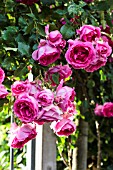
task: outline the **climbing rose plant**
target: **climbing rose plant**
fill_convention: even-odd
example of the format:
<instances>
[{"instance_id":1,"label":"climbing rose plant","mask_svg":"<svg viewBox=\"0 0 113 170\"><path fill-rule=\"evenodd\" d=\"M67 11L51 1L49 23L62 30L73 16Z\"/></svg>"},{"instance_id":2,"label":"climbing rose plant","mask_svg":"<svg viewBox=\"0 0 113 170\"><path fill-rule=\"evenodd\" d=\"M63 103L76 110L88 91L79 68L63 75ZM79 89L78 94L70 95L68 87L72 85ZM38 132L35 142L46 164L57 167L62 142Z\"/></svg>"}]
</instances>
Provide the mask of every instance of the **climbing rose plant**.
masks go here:
<instances>
[{"instance_id":1,"label":"climbing rose plant","mask_svg":"<svg viewBox=\"0 0 113 170\"><path fill-rule=\"evenodd\" d=\"M25 143L32 139L36 137L37 132L36 131L36 125L42 125L45 123L52 122L51 127L56 135L61 136L68 136L76 130L76 126L73 121L74 117L77 113L76 108L74 101L76 93L73 88L63 85L65 79L69 77L72 73L71 68L67 65L58 65L50 68L45 74L44 83L40 80L30 81L29 79L24 81L16 81L11 87L12 95L16 98L14 103L13 108L14 113L18 118L21 121L22 125L18 127L15 123L12 126L10 132L10 146L14 148L19 148L23 147ZM101 37L101 31L99 27L88 25L84 25L77 30L77 34L81 36L74 40L70 39L68 41L69 47L65 54L65 57L68 63L75 69L83 69L88 72L93 72L106 64L107 58L111 55L112 50L108 43L104 41ZM62 51L66 46L66 42L63 38L61 33L57 30L49 32L49 25L45 26L46 39L41 39L37 49L32 54L32 58L44 66L47 66L55 62L59 58ZM105 112L109 106L105 108L105 104L102 111L100 110L100 106L96 106L95 113L99 115L107 116ZM53 73L59 73L59 85L57 86L52 78ZM52 86L56 86L56 89L50 89L43 85L47 82ZM28 127L30 133L23 133L23 129ZM1 82L3 78L1 75ZM109 112L108 115L112 115ZM109 104L112 107L113 106Z\"/></svg>"}]
</instances>

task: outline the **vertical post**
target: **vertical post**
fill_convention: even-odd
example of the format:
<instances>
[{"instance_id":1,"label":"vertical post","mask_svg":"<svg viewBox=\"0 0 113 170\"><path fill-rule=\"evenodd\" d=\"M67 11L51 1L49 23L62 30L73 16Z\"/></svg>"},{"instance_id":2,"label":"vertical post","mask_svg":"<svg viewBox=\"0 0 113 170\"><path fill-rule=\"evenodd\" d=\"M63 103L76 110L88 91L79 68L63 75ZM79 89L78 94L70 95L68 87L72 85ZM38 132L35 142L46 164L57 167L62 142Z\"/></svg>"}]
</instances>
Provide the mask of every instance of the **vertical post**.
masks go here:
<instances>
[{"instance_id":1,"label":"vertical post","mask_svg":"<svg viewBox=\"0 0 113 170\"><path fill-rule=\"evenodd\" d=\"M56 170L56 138L54 134L50 128L50 124L49 123L45 123L42 127L39 126L40 131L37 132L39 132L36 139L36 169L34 170Z\"/></svg>"},{"instance_id":2,"label":"vertical post","mask_svg":"<svg viewBox=\"0 0 113 170\"><path fill-rule=\"evenodd\" d=\"M27 170L35 170L35 139L32 140L27 143L27 155L26 160L27 158L26 162L27 160Z\"/></svg>"},{"instance_id":3,"label":"vertical post","mask_svg":"<svg viewBox=\"0 0 113 170\"><path fill-rule=\"evenodd\" d=\"M12 147L10 147L10 170L13 170L14 168L14 151ZM14 120L12 111L11 113L11 124L12 124Z\"/></svg>"},{"instance_id":4,"label":"vertical post","mask_svg":"<svg viewBox=\"0 0 113 170\"><path fill-rule=\"evenodd\" d=\"M87 156L88 142L88 123L81 119L80 118L79 126L80 134L78 140L78 146L77 161L77 170L86 170L87 168Z\"/></svg>"}]
</instances>

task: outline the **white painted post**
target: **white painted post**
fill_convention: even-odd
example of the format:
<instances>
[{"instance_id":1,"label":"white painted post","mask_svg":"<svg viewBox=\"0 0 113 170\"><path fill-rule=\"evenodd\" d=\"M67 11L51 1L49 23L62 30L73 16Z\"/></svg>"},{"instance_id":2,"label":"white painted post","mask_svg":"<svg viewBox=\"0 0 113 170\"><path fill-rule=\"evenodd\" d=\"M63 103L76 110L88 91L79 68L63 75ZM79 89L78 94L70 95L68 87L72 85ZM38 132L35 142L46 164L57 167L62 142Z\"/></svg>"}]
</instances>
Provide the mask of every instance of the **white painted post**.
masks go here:
<instances>
[{"instance_id":1,"label":"white painted post","mask_svg":"<svg viewBox=\"0 0 113 170\"><path fill-rule=\"evenodd\" d=\"M49 123L45 123L41 128L41 126L37 127L39 128L38 130L38 134L36 138L36 166L35 170L56 170L56 138L53 132L50 128L50 124Z\"/></svg>"}]
</instances>

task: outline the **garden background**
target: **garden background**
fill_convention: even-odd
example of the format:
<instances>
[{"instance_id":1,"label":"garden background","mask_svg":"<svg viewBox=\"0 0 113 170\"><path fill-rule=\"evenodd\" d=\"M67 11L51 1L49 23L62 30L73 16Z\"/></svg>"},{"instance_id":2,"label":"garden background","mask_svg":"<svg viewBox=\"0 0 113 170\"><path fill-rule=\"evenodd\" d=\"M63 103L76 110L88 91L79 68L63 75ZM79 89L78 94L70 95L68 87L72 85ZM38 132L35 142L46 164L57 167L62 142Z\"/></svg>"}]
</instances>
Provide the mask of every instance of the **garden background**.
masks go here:
<instances>
[{"instance_id":1,"label":"garden background","mask_svg":"<svg viewBox=\"0 0 113 170\"><path fill-rule=\"evenodd\" d=\"M29 66L32 70L34 78L38 78L42 80L45 72L52 66L60 64L68 64L64 56L68 47L68 43L66 43L66 47L61 51L60 59L49 65L45 66L40 64L32 58L32 54L37 48L41 39L45 39L47 35L45 33L45 26L49 25L49 31L59 30L65 40L74 39L78 37L76 30L85 25L92 25L97 27L101 27L101 35L106 36L110 46L113 47L113 4L112 0L86 0L82 1L76 0L42 0L34 1L30 4L25 4L31 1L21 0L21 2L17 2L13 0L4 0L0 2L0 67L5 71L5 78L3 83L9 92L8 97L0 99L0 170L7 170L9 167L10 161L8 141L8 135L10 127L10 119L12 112L12 108L14 100L11 94L11 86L15 81L27 79L29 71ZM74 120L77 126L76 131L68 137L57 137L57 158L56 156L58 170L67 169L71 170L73 165L73 154L78 147L78 155L83 154L76 158L79 163L77 164L83 164L80 159L83 155L87 160L87 169L93 169L91 168L106 170L113 170L113 118L99 116L95 115L94 110L97 103L102 105L106 102L113 102L113 58L112 53L107 60L106 65L93 72L88 72L82 69L75 69L71 67L72 71L72 75L66 79L65 84L70 87L74 87L76 92L76 97L75 97L77 113ZM15 170L24 169L26 165L26 145L21 149L14 149L14 162ZM59 83L59 77L57 73L53 75L53 79L58 86ZM88 150L83 149L88 144ZM85 140L87 143L83 143Z\"/></svg>"}]
</instances>

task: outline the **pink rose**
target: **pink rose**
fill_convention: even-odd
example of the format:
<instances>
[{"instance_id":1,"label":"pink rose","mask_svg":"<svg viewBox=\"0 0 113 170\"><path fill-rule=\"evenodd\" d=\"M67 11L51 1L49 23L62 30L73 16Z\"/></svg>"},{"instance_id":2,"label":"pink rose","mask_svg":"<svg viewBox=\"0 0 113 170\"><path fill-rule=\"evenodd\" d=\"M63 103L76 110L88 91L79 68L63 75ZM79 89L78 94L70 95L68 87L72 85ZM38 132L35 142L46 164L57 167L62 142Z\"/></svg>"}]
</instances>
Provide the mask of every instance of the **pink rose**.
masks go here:
<instances>
[{"instance_id":1,"label":"pink rose","mask_svg":"<svg viewBox=\"0 0 113 170\"><path fill-rule=\"evenodd\" d=\"M66 44L66 43L65 39L64 41L62 35L58 30L52 31L49 33L49 25L48 25L45 27L45 31L47 35L47 39L50 45L54 46L55 47L64 48Z\"/></svg>"},{"instance_id":2,"label":"pink rose","mask_svg":"<svg viewBox=\"0 0 113 170\"><path fill-rule=\"evenodd\" d=\"M16 0L16 2L18 2L28 5L32 5L38 1L39 0Z\"/></svg>"},{"instance_id":3,"label":"pink rose","mask_svg":"<svg viewBox=\"0 0 113 170\"><path fill-rule=\"evenodd\" d=\"M41 106L48 106L52 104L54 100L54 96L53 92L49 89L45 89L41 91L40 91L36 94L36 98L38 102Z\"/></svg>"},{"instance_id":4,"label":"pink rose","mask_svg":"<svg viewBox=\"0 0 113 170\"><path fill-rule=\"evenodd\" d=\"M11 89L12 93L13 96L17 96L25 92L28 92L30 87L30 84L26 83L26 81L16 81L12 84L14 85L11 85Z\"/></svg>"},{"instance_id":5,"label":"pink rose","mask_svg":"<svg viewBox=\"0 0 113 170\"><path fill-rule=\"evenodd\" d=\"M14 102L14 108L13 106L14 113L22 122L26 123L31 122L35 120L39 113L38 112L38 103L34 97L30 96L29 95L25 93L25 94L20 95L18 99Z\"/></svg>"},{"instance_id":6,"label":"pink rose","mask_svg":"<svg viewBox=\"0 0 113 170\"><path fill-rule=\"evenodd\" d=\"M4 81L5 75L4 71L0 66L0 83L2 83Z\"/></svg>"},{"instance_id":7,"label":"pink rose","mask_svg":"<svg viewBox=\"0 0 113 170\"><path fill-rule=\"evenodd\" d=\"M56 65L58 66L54 66L50 68L49 69L45 74L45 80L48 81L50 80L52 82L52 86L55 86L56 84L53 79L52 75L56 73L59 75L59 82L63 79L64 81L66 77L67 79L70 75L71 77L72 72L70 67L67 65L61 66L63 65Z\"/></svg>"},{"instance_id":8,"label":"pink rose","mask_svg":"<svg viewBox=\"0 0 113 170\"><path fill-rule=\"evenodd\" d=\"M98 41L96 44L96 48L95 46L96 50L96 54L100 56L100 58L111 56L110 55L112 51L112 49L109 45L108 42L106 42Z\"/></svg>"},{"instance_id":9,"label":"pink rose","mask_svg":"<svg viewBox=\"0 0 113 170\"><path fill-rule=\"evenodd\" d=\"M11 126L10 137L9 145L13 148L22 148L24 145L25 144L29 141L36 137L37 134L36 129L36 125L34 124L28 123L30 124L22 124L22 126L20 127L13 123L12 128Z\"/></svg>"},{"instance_id":10,"label":"pink rose","mask_svg":"<svg viewBox=\"0 0 113 170\"><path fill-rule=\"evenodd\" d=\"M100 105L96 104L96 106L94 110L95 115L99 116L103 116L103 110L102 112L103 106L104 105Z\"/></svg>"},{"instance_id":11,"label":"pink rose","mask_svg":"<svg viewBox=\"0 0 113 170\"><path fill-rule=\"evenodd\" d=\"M107 42L103 42L99 41L96 43L95 51L96 49L96 55L95 59L91 62L89 66L84 69L88 72L92 72L99 69L100 67L105 66L105 65L107 61L107 57L111 54L112 50L110 46L109 46Z\"/></svg>"},{"instance_id":12,"label":"pink rose","mask_svg":"<svg viewBox=\"0 0 113 170\"><path fill-rule=\"evenodd\" d=\"M103 111L103 116L106 117L113 117L113 103L111 102L106 102L105 104L104 102L102 113Z\"/></svg>"},{"instance_id":13,"label":"pink rose","mask_svg":"<svg viewBox=\"0 0 113 170\"><path fill-rule=\"evenodd\" d=\"M55 131L53 132L57 134L55 135L62 136L68 136L72 134L76 129L76 127L73 121L69 119L63 119L57 122L54 122L51 124L51 128Z\"/></svg>"},{"instance_id":14,"label":"pink rose","mask_svg":"<svg viewBox=\"0 0 113 170\"><path fill-rule=\"evenodd\" d=\"M37 61L39 61L40 64L44 66L46 66L53 63L58 59L60 58L60 53L61 53L60 49L57 48L48 44L47 41L40 40L43 41L38 47L38 50L35 50L32 54L32 58Z\"/></svg>"},{"instance_id":15,"label":"pink rose","mask_svg":"<svg viewBox=\"0 0 113 170\"><path fill-rule=\"evenodd\" d=\"M70 105L70 101L74 101L75 94L76 94L74 90L75 89L67 86L62 87L61 83L57 88L56 92L56 96L55 101L60 108L64 111L67 111L68 106Z\"/></svg>"},{"instance_id":16,"label":"pink rose","mask_svg":"<svg viewBox=\"0 0 113 170\"><path fill-rule=\"evenodd\" d=\"M75 40L76 41L71 40L67 41L69 42L69 48L66 53L65 56L66 59L69 64L72 65L73 68L78 69L83 69L89 66L92 61L94 60L95 56L95 51L93 46L91 42L83 42Z\"/></svg>"},{"instance_id":17,"label":"pink rose","mask_svg":"<svg viewBox=\"0 0 113 170\"><path fill-rule=\"evenodd\" d=\"M101 31L99 30L102 30L98 27L97 27L90 25L85 25L81 27L79 27L81 28L77 30L77 34L81 35L80 36L80 40L87 42L85 41L87 41L91 42L97 40L95 39L99 39L101 35Z\"/></svg>"},{"instance_id":18,"label":"pink rose","mask_svg":"<svg viewBox=\"0 0 113 170\"><path fill-rule=\"evenodd\" d=\"M8 95L8 91L6 89L4 85L0 84L0 98L4 98Z\"/></svg>"},{"instance_id":19,"label":"pink rose","mask_svg":"<svg viewBox=\"0 0 113 170\"><path fill-rule=\"evenodd\" d=\"M39 124L44 124L45 122L49 122L56 121L62 119L61 115L63 114L61 110L60 111L59 107L52 104L53 105L47 106L49 107L44 107L40 112L38 118L34 121Z\"/></svg>"}]
</instances>

